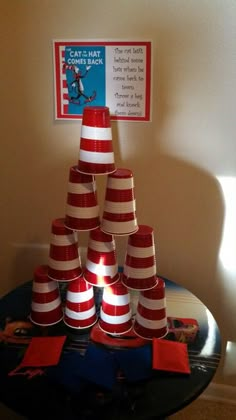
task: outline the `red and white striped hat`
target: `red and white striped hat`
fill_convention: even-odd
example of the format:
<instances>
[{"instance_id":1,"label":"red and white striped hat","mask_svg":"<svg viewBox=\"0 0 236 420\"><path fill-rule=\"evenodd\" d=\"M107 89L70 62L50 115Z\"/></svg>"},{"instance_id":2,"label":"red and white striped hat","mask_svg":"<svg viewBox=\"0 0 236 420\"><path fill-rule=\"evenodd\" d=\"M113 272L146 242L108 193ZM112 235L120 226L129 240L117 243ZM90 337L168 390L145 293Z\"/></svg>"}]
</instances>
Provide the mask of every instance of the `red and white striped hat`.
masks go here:
<instances>
[{"instance_id":1,"label":"red and white striped hat","mask_svg":"<svg viewBox=\"0 0 236 420\"><path fill-rule=\"evenodd\" d=\"M160 338L165 336L167 334L168 330L166 311L165 286L163 279L158 278L158 282L154 288L139 293L139 298L137 308L137 312L135 318L134 328L134 332L139 336L146 339Z\"/></svg>"},{"instance_id":2,"label":"red and white striped hat","mask_svg":"<svg viewBox=\"0 0 236 420\"><path fill-rule=\"evenodd\" d=\"M96 310L95 306L94 295L93 287L87 283L83 277L80 278L69 283L67 288L66 297L65 309L64 314L64 323L71 328L79 329L83 329L88 328L94 324L97 320Z\"/></svg>"},{"instance_id":3,"label":"red and white striped hat","mask_svg":"<svg viewBox=\"0 0 236 420\"><path fill-rule=\"evenodd\" d=\"M100 313L99 326L104 332L115 335L120 335L125 333L129 331L132 327L132 314L130 302L130 295L128 289L124 286L120 280L113 285L105 288L103 290L102 305L101 303Z\"/></svg>"},{"instance_id":4,"label":"red and white striped hat","mask_svg":"<svg viewBox=\"0 0 236 420\"><path fill-rule=\"evenodd\" d=\"M101 229L105 232L115 235L127 235L132 234L137 231L138 227L136 213L136 202L134 194L134 183L132 171L124 168L119 168L113 173L108 175L105 198L103 215L101 223Z\"/></svg>"},{"instance_id":5,"label":"red and white striped hat","mask_svg":"<svg viewBox=\"0 0 236 420\"><path fill-rule=\"evenodd\" d=\"M67 199L66 211L65 224L69 229L81 231L85 231L93 229L100 225L99 212L99 208L97 200L97 191L96 186L95 177L91 175L87 175L83 174L78 171L76 166L72 166L70 169L70 173L69 177Z\"/></svg>"},{"instance_id":6,"label":"red and white striped hat","mask_svg":"<svg viewBox=\"0 0 236 420\"><path fill-rule=\"evenodd\" d=\"M71 281L81 276L82 272L79 250L77 237L75 232L73 232L65 226L65 218L60 218L52 221L51 232L50 250L49 254L48 269L48 276L53 280L66 282L67 281Z\"/></svg>"},{"instance_id":7,"label":"red and white striped hat","mask_svg":"<svg viewBox=\"0 0 236 420\"><path fill-rule=\"evenodd\" d=\"M107 174L115 171L114 155L113 150L112 135L109 108L104 106L85 106L83 113L81 130L80 147L78 169L81 173L96 175Z\"/></svg>"},{"instance_id":8,"label":"red and white striped hat","mask_svg":"<svg viewBox=\"0 0 236 420\"><path fill-rule=\"evenodd\" d=\"M47 326L55 324L61 321L63 315L61 303L61 299L59 289L57 282L53 281L48 278L48 265L42 265L35 268L34 274L32 290L32 296L31 307L30 320L35 324L43 326Z\"/></svg>"},{"instance_id":9,"label":"red and white striped hat","mask_svg":"<svg viewBox=\"0 0 236 420\"><path fill-rule=\"evenodd\" d=\"M113 236L105 233L99 227L96 229L91 231L88 244L87 255L85 266L84 274L83 274L86 281L95 286L103 287L111 285L118 281L119 277L117 260L116 259L115 242Z\"/></svg>"},{"instance_id":10,"label":"red and white striped hat","mask_svg":"<svg viewBox=\"0 0 236 420\"><path fill-rule=\"evenodd\" d=\"M135 233L129 236L124 266L124 270L122 278L123 283L129 288L141 291L142 290L147 290L152 288L156 285L157 281L156 274L156 261L155 254L154 237L153 228L149 226L145 225L139 225L138 231Z\"/></svg>"}]
</instances>

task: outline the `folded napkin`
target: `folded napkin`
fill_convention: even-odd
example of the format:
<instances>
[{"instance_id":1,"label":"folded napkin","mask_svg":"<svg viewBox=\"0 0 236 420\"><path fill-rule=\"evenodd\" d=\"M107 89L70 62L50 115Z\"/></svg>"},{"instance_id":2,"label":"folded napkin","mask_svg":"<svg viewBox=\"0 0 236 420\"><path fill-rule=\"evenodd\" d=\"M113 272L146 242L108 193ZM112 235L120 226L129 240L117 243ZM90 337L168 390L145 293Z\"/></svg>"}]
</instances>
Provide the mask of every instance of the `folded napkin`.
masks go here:
<instances>
[{"instance_id":1,"label":"folded napkin","mask_svg":"<svg viewBox=\"0 0 236 420\"><path fill-rule=\"evenodd\" d=\"M77 351L71 351L67 352L63 352L59 362L56 366L49 366L46 371L47 377L53 382L61 384L67 388L68 388L75 392L79 392L84 384L84 381L79 376L82 364L83 364L83 356Z\"/></svg>"},{"instance_id":2,"label":"folded napkin","mask_svg":"<svg viewBox=\"0 0 236 420\"><path fill-rule=\"evenodd\" d=\"M153 343L152 347L153 351L152 364L153 369L165 371L181 373L188 374L191 372L189 362L188 352L187 348L187 344L178 342L170 341L163 339L156 339L154 338L152 343Z\"/></svg>"},{"instance_id":3,"label":"folded napkin","mask_svg":"<svg viewBox=\"0 0 236 420\"><path fill-rule=\"evenodd\" d=\"M127 380L131 382L143 380L149 378L152 374L152 350L150 345L142 347L124 350L118 350L113 353L119 365L121 370L124 374Z\"/></svg>"},{"instance_id":4,"label":"folded napkin","mask_svg":"<svg viewBox=\"0 0 236 420\"><path fill-rule=\"evenodd\" d=\"M25 372L18 372L23 368L41 368L43 367L57 365L59 361L61 354L66 338L66 336L56 336L54 337L33 337L31 340L29 345L26 350L21 362L14 370L9 373L9 376L13 376L18 374L25 375L29 375L29 379L30 378L39 374L43 374L43 371L39 369L34 369L36 370L29 369Z\"/></svg>"},{"instance_id":5,"label":"folded napkin","mask_svg":"<svg viewBox=\"0 0 236 420\"><path fill-rule=\"evenodd\" d=\"M45 366L56 365L59 361L61 355L62 349L66 339L66 336L56 336L54 337L33 337L26 351L21 363L21 367L39 367Z\"/></svg>"},{"instance_id":6,"label":"folded napkin","mask_svg":"<svg viewBox=\"0 0 236 420\"><path fill-rule=\"evenodd\" d=\"M112 389L116 381L117 365L115 361L114 356L107 350L90 343L87 348L86 352L83 358L83 362L80 367L79 374L80 377L88 381L102 386L109 389Z\"/></svg>"}]
</instances>

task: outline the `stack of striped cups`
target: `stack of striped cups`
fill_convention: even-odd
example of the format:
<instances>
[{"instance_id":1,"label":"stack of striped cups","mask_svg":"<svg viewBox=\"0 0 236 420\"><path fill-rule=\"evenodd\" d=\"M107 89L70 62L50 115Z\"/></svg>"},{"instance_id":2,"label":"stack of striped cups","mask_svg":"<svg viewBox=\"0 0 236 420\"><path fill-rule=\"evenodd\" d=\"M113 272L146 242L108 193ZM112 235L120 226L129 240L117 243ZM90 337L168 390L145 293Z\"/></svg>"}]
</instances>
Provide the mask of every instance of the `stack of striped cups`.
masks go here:
<instances>
[{"instance_id":1,"label":"stack of striped cups","mask_svg":"<svg viewBox=\"0 0 236 420\"><path fill-rule=\"evenodd\" d=\"M48 265L35 269L30 320L39 325L52 325L63 320L66 326L78 330L82 330L92 327L98 320L98 325L103 332L116 336L124 334L131 329L139 336L146 339L165 336L167 329L164 281L157 278L154 237L153 229L146 225L138 225L136 213L136 203L134 189L134 179L132 171L126 168L116 168L113 147L109 108L105 106L85 106L83 112L78 163L70 167L64 217L52 220L50 247ZM123 273L119 273L116 252L115 236L126 236L128 240ZM96 182L96 176L107 176L103 213L100 219ZM83 268L81 263L79 241L81 232L88 233L87 255ZM131 298L133 291L138 295L136 316L132 315ZM66 293L65 302L61 303L59 283L65 283ZM100 309L95 300L94 288L98 288L98 294L102 295Z\"/></svg>"}]
</instances>

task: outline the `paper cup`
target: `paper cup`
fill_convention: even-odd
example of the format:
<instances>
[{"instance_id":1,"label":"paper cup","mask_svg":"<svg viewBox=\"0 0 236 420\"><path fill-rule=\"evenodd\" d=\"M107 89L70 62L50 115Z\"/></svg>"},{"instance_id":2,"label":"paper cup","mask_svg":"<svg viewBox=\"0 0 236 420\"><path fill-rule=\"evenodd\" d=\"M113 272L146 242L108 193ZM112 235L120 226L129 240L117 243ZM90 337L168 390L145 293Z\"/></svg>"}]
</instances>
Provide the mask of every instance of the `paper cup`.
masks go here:
<instances>
[{"instance_id":1,"label":"paper cup","mask_svg":"<svg viewBox=\"0 0 236 420\"><path fill-rule=\"evenodd\" d=\"M110 120L110 115L109 108L104 106L88 106L84 108L82 121L78 167L79 171L86 174L99 175L111 173L115 171L114 154L113 150L112 135Z\"/></svg>"},{"instance_id":2,"label":"paper cup","mask_svg":"<svg viewBox=\"0 0 236 420\"><path fill-rule=\"evenodd\" d=\"M102 303L100 311L99 327L105 332L109 334L116 335L121 335L127 332L132 329L132 316L130 302L130 295L127 288L119 281L111 286L104 288L103 293Z\"/></svg>"},{"instance_id":3,"label":"paper cup","mask_svg":"<svg viewBox=\"0 0 236 420\"><path fill-rule=\"evenodd\" d=\"M135 233L138 229L136 213L136 201L134 195L134 184L132 172L129 169L119 168L113 173L109 175L108 174L105 198L103 216L101 222L101 228L104 232L116 235L127 235Z\"/></svg>"},{"instance_id":4,"label":"paper cup","mask_svg":"<svg viewBox=\"0 0 236 420\"><path fill-rule=\"evenodd\" d=\"M65 324L71 328L78 329L84 329L90 327L97 322L97 318L94 297L93 287L87 283L83 277L80 278L69 283L67 288L65 308L64 315L63 319Z\"/></svg>"},{"instance_id":5,"label":"paper cup","mask_svg":"<svg viewBox=\"0 0 236 420\"><path fill-rule=\"evenodd\" d=\"M102 287L111 285L118 281L119 277L117 260L116 259L115 242L113 236L105 233L98 228L90 232L87 254L84 273L84 277L88 283L95 286Z\"/></svg>"},{"instance_id":6,"label":"paper cup","mask_svg":"<svg viewBox=\"0 0 236 420\"><path fill-rule=\"evenodd\" d=\"M60 218L52 221L51 232L50 248L48 266L48 276L53 280L65 282L74 280L82 275L81 261L80 257L77 237L75 232L72 231L65 226L65 218Z\"/></svg>"},{"instance_id":7,"label":"paper cup","mask_svg":"<svg viewBox=\"0 0 236 420\"><path fill-rule=\"evenodd\" d=\"M97 200L97 195L96 182L94 176L90 175L86 175L79 172L76 166L70 167L70 172L68 185L67 200L66 208L65 225L70 229L80 231L86 231L94 229L100 225L99 212L99 208Z\"/></svg>"},{"instance_id":8,"label":"paper cup","mask_svg":"<svg viewBox=\"0 0 236 420\"><path fill-rule=\"evenodd\" d=\"M122 278L123 282L128 288L141 291L150 289L154 287L157 282L156 271L156 263L155 252L154 235L152 227L145 225L139 225L138 231L132 235L129 236L126 255L125 257L124 270Z\"/></svg>"},{"instance_id":9,"label":"paper cup","mask_svg":"<svg viewBox=\"0 0 236 420\"><path fill-rule=\"evenodd\" d=\"M137 311L134 324L134 332L139 336L146 339L161 338L167 334L168 330L166 311L165 286L163 279L158 278L158 283L154 288L139 293L139 298L137 307Z\"/></svg>"},{"instance_id":10,"label":"paper cup","mask_svg":"<svg viewBox=\"0 0 236 420\"><path fill-rule=\"evenodd\" d=\"M61 321L63 315L61 303L61 299L59 289L57 282L50 280L48 276L48 265L42 265L35 268L32 289L32 295L31 308L30 319L34 324L42 326L48 326L53 325Z\"/></svg>"}]
</instances>

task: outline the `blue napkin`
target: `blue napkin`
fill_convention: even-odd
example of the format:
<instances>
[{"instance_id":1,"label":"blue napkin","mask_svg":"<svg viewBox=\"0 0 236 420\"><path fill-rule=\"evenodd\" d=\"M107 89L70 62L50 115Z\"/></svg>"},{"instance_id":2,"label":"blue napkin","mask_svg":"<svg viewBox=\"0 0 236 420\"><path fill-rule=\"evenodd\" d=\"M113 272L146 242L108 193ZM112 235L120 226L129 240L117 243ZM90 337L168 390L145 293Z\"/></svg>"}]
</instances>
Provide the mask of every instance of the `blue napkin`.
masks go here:
<instances>
[{"instance_id":1,"label":"blue napkin","mask_svg":"<svg viewBox=\"0 0 236 420\"><path fill-rule=\"evenodd\" d=\"M118 350L114 352L114 356L118 363L127 380L128 381L133 382L143 380L152 377L152 351L151 346L147 345L149 346L145 346L137 348L125 350Z\"/></svg>"},{"instance_id":2,"label":"blue napkin","mask_svg":"<svg viewBox=\"0 0 236 420\"><path fill-rule=\"evenodd\" d=\"M79 352L75 351L71 351L63 354L57 366L48 367L46 373L49 378L50 379L55 382L63 385L67 388L70 388L72 391L79 392L84 383L84 382L79 375L83 361L83 356L81 356Z\"/></svg>"},{"instance_id":3,"label":"blue napkin","mask_svg":"<svg viewBox=\"0 0 236 420\"><path fill-rule=\"evenodd\" d=\"M80 371L79 374L81 378L109 389L112 389L116 381L117 365L115 361L114 356L107 350L90 343L87 348L85 355L83 358L83 362L80 367Z\"/></svg>"}]
</instances>

